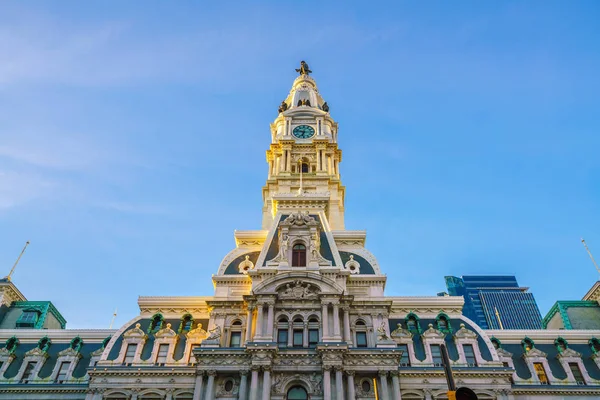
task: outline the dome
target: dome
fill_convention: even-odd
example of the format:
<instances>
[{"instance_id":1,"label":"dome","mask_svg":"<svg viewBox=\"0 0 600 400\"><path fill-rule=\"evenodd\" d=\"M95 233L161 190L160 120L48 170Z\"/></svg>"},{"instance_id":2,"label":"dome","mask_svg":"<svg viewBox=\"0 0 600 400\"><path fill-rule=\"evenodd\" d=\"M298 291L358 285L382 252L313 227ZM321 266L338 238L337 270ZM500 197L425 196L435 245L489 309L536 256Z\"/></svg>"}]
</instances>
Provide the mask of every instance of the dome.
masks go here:
<instances>
[{"instance_id":1,"label":"dome","mask_svg":"<svg viewBox=\"0 0 600 400\"><path fill-rule=\"evenodd\" d=\"M285 100L287 106L287 110L306 107L315 108L324 111L328 111L323 109L323 105L325 102L319 93L315 80L310 75L300 75L295 79L289 94Z\"/></svg>"}]
</instances>

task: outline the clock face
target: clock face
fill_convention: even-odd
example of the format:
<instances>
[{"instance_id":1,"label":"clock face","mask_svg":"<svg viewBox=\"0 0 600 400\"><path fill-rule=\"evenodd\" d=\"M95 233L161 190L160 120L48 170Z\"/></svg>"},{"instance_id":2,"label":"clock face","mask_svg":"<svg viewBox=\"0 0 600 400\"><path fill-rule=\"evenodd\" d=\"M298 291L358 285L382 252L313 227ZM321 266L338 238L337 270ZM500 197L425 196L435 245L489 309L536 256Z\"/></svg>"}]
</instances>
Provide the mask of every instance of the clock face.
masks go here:
<instances>
[{"instance_id":1,"label":"clock face","mask_svg":"<svg viewBox=\"0 0 600 400\"><path fill-rule=\"evenodd\" d=\"M301 139L307 139L312 137L315 133L314 129L310 126L305 125L301 125L294 128L293 133L294 136Z\"/></svg>"}]
</instances>

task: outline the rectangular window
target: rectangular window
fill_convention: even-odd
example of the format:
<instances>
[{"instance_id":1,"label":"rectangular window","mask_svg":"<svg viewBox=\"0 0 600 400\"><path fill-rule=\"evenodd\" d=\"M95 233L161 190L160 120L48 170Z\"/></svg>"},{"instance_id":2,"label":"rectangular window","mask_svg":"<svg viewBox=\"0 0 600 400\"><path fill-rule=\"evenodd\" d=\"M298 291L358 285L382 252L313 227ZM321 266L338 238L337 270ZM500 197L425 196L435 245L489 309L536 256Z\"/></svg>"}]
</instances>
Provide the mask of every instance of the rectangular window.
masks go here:
<instances>
[{"instance_id":1,"label":"rectangular window","mask_svg":"<svg viewBox=\"0 0 600 400\"><path fill-rule=\"evenodd\" d=\"M58 374L56 380L59 383L61 383L67 379L67 373L69 369L71 363L69 362L62 362L60 366Z\"/></svg>"},{"instance_id":2,"label":"rectangular window","mask_svg":"<svg viewBox=\"0 0 600 400\"><path fill-rule=\"evenodd\" d=\"M38 318L38 313L34 311L24 311L21 315L17 321L16 326L18 328L34 328Z\"/></svg>"},{"instance_id":3,"label":"rectangular window","mask_svg":"<svg viewBox=\"0 0 600 400\"><path fill-rule=\"evenodd\" d=\"M286 329L280 329L278 330L277 341L279 346L282 347L287 347L288 339L288 330Z\"/></svg>"},{"instance_id":4,"label":"rectangular window","mask_svg":"<svg viewBox=\"0 0 600 400\"><path fill-rule=\"evenodd\" d=\"M475 356L473 345L469 344L466 344L462 346L465 354L466 361L469 366L477 366L477 362Z\"/></svg>"},{"instance_id":5,"label":"rectangular window","mask_svg":"<svg viewBox=\"0 0 600 400\"><path fill-rule=\"evenodd\" d=\"M367 336L366 332L356 332L356 347L367 347Z\"/></svg>"},{"instance_id":6,"label":"rectangular window","mask_svg":"<svg viewBox=\"0 0 600 400\"><path fill-rule=\"evenodd\" d=\"M546 373L546 372L542 363L533 363L534 369L538 377L541 384L548 385L549 383Z\"/></svg>"},{"instance_id":7,"label":"rectangular window","mask_svg":"<svg viewBox=\"0 0 600 400\"><path fill-rule=\"evenodd\" d=\"M127 348L124 362L127 363L131 363L133 362L137 347L137 344L128 344Z\"/></svg>"},{"instance_id":8,"label":"rectangular window","mask_svg":"<svg viewBox=\"0 0 600 400\"><path fill-rule=\"evenodd\" d=\"M432 357L432 361L435 367L436 366L442 366L442 362L441 349L440 345L436 344L435 344L430 345L430 346Z\"/></svg>"},{"instance_id":9,"label":"rectangular window","mask_svg":"<svg viewBox=\"0 0 600 400\"><path fill-rule=\"evenodd\" d=\"M581 371L579 367L578 363L568 363L569 367L578 385L584 385L586 384Z\"/></svg>"},{"instance_id":10,"label":"rectangular window","mask_svg":"<svg viewBox=\"0 0 600 400\"><path fill-rule=\"evenodd\" d=\"M230 347L240 347L241 345L241 332L232 332L231 335L230 343Z\"/></svg>"},{"instance_id":11,"label":"rectangular window","mask_svg":"<svg viewBox=\"0 0 600 400\"><path fill-rule=\"evenodd\" d=\"M303 331L301 330L294 330L293 333L293 346L296 347L302 347L303 345Z\"/></svg>"},{"instance_id":12,"label":"rectangular window","mask_svg":"<svg viewBox=\"0 0 600 400\"><path fill-rule=\"evenodd\" d=\"M32 373L36 366L36 362L29 362L26 367L24 371L23 375L21 379L24 381L27 381L32 378Z\"/></svg>"},{"instance_id":13,"label":"rectangular window","mask_svg":"<svg viewBox=\"0 0 600 400\"><path fill-rule=\"evenodd\" d=\"M158 353L156 363L159 364L165 364L167 360L167 357L169 346L168 344L160 344L158 349Z\"/></svg>"},{"instance_id":14,"label":"rectangular window","mask_svg":"<svg viewBox=\"0 0 600 400\"><path fill-rule=\"evenodd\" d=\"M316 347L319 341L319 330L317 329L309 329L309 347Z\"/></svg>"},{"instance_id":15,"label":"rectangular window","mask_svg":"<svg viewBox=\"0 0 600 400\"><path fill-rule=\"evenodd\" d=\"M400 361L400 366L410 366L410 360L408 350L408 345L406 344L398 344L398 348L402 353Z\"/></svg>"}]
</instances>

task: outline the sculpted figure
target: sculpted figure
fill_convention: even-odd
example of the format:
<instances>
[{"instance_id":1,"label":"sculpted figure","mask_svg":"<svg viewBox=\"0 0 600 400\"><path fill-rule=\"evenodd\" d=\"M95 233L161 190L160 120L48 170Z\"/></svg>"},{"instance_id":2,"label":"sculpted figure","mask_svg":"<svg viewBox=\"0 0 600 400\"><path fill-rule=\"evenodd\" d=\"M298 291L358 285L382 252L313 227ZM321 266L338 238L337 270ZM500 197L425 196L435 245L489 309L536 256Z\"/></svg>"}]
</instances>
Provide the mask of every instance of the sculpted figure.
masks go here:
<instances>
[{"instance_id":1,"label":"sculpted figure","mask_svg":"<svg viewBox=\"0 0 600 400\"><path fill-rule=\"evenodd\" d=\"M209 330L210 334L206 339L207 340L216 340L220 338L222 333L221 332L221 327L219 326L217 326L211 330Z\"/></svg>"},{"instance_id":2,"label":"sculpted figure","mask_svg":"<svg viewBox=\"0 0 600 400\"><path fill-rule=\"evenodd\" d=\"M296 69L296 73L297 72L301 75L308 75L313 72L309 69L309 68L308 64L304 61L301 61L301 64L299 69Z\"/></svg>"},{"instance_id":3,"label":"sculpted figure","mask_svg":"<svg viewBox=\"0 0 600 400\"><path fill-rule=\"evenodd\" d=\"M385 327L385 323L383 320L380 326L379 326L377 330L378 338L381 340L388 340L389 338L387 335Z\"/></svg>"},{"instance_id":4,"label":"sculpted figure","mask_svg":"<svg viewBox=\"0 0 600 400\"><path fill-rule=\"evenodd\" d=\"M288 107L286 103L284 102L286 101L282 101L278 109L278 112L281 113L287 110Z\"/></svg>"},{"instance_id":5,"label":"sculpted figure","mask_svg":"<svg viewBox=\"0 0 600 400\"><path fill-rule=\"evenodd\" d=\"M328 102L324 102L324 104L322 106L322 110L326 112L329 112L329 107L327 103Z\"/></svg>"}]
</instances>

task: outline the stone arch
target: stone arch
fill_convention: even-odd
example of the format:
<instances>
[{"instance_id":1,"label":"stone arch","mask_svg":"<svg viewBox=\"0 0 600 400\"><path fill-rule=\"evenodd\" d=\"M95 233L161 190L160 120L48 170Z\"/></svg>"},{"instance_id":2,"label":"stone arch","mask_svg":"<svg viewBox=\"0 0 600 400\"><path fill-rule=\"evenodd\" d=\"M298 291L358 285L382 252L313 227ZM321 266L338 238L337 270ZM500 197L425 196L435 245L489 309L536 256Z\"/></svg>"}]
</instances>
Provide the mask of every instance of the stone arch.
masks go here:
<instances>
[{"instance_id":1,"label":"stone arch","mask_svg":"<svg viewBox=\"0 0 600 400\"><path fill-rule=\"evenodd\" d=\"M408 390L402 390L401 393L402 398L406 397L410 399L418 398L420 399L424 399L424 392L420 390L410 389L406 389Z\"/></svg>"},{"instance_id":2,"label":"stone arch","mask_svg":"<svg viewBox=\"0 0 600 400\"><path fill-rule=\"evenodd\" d=\"M188 389L180 389L175 391L174 391L173 395L176 400L181 396L186 396L188 397L193 396L193 391L191 391Z\"/></svg>"},{"instance_id":3,"label":"stone arch","mask_svg":"<svg viewBox=\"0 0 600 400\"><path fill-rule=\"evenodd\" d=\"M484 399L496 399L497 397L496 393L494 393L494 391L482 389L476 389L474 391L479 398ZM481 397L479 396L484 396L486 397Z\"/></svg>"},{"instance_id":4,"label":"stone arch","mask_svg":"<svg viewBox=\"0 0 600 400\"><path fill-rule=\"evenodd\" d=\"M307 272L293 272L291 273L277 275L266 280L260 283L254 288L253 292L255 295L260 294L273 294L285 287L286 284L291 284L300 279L302 283L310 283L312 287L317 287L320 293L337 294L342 294L345 290L333 280L329 278Z\"/></svg>"},{"instance_id":5,"label":"stone arch","mask_svg":"<svg viewBox=\"0 0 600 400\"><path fill-rule=\"evenodd\" d=\"M282 392L287 396L288 391L295 386L299 386L304 388L310 396L311 395L318 394L317 391L316 385L311 384L311 383L306 377L296 375L292 377L284 384Z\"/></svg>"},{"instance_id":6,"label":"stone arch","mask_svg":"<svg viewBox=\"0 0 600 400\"><path fill-rule=\"evenodd\" d=\"M115 398L118 396L122 396L128 399L131 394L130 391L128 391L121 389L113 389L106 392L103 397L104 398L110 399L111 397Z\"/></svg>"},{"instance_id":7,"label":"stone arch","mask_svg":"<svg viewBox=\"0 0 600 400\"><path fill-rule=\"evenodd\" d=\"M157 389L147 389L139 392L139 396L142 397L148 395L156 395L164 397L165 395L164 391L161 391Z\"/></svg>"}]
</instances>

